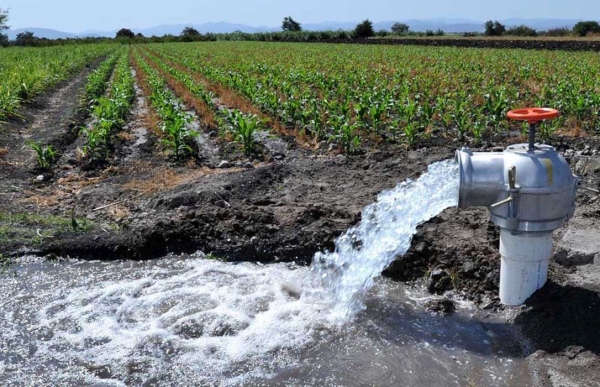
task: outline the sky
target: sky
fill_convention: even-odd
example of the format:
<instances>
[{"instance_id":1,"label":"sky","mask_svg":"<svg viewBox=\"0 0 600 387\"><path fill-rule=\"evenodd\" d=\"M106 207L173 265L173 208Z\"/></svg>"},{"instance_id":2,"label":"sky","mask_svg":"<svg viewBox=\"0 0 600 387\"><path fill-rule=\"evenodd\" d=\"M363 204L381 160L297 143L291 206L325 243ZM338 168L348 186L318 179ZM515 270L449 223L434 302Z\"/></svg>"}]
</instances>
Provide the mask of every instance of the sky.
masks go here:
<instances>
[{"instance_id":1,"label":"sky","mask_svg":"<svg viewBox=\"0 0 600 387\"><path fill-rule=\"evenodd\" d=\"M368 18L375 22L381 21L419 19L460 18L482 21L491 19L500 20L514 17L525 18L547 18L600 20L600 0L452 0L358 0L226 0L222 1L198 0L23 0L0 0L0 9L8 9L10 17L9 24L11 28L50 28L68 32L82 32L90 30L112 30L122 28L147 28L165 24L201 24L207 22L227 22L244 24L252 26L279 26L283 18L289 15L301 23L315 23L323 21L334 21L341 22L358 21Z\"/></svg>"}]
</instances>

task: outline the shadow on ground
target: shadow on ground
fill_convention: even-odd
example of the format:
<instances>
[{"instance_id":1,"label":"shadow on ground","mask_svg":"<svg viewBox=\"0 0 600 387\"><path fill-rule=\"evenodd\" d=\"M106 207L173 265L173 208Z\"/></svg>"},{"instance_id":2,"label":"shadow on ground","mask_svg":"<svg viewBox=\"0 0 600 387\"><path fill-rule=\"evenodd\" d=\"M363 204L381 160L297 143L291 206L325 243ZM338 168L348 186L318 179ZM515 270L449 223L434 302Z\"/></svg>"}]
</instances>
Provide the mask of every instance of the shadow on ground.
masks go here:
<instances>
[{"instance_id":1,"label":"shadow on ground","mask_svg":"<svg viewBox=\"0 0 600 387\"><path fill-rule=\"evenodd\" d=\"M542 289L534 294L526 303L527 308L515 319L515 323L521 327L526 337L531 340L536 350L543 350L550 353L555 353L571 346L581 346L597 355L600 354L600 300L599 293L570 285L562 286L550 280Z\"/></svg>"}]
</instances>

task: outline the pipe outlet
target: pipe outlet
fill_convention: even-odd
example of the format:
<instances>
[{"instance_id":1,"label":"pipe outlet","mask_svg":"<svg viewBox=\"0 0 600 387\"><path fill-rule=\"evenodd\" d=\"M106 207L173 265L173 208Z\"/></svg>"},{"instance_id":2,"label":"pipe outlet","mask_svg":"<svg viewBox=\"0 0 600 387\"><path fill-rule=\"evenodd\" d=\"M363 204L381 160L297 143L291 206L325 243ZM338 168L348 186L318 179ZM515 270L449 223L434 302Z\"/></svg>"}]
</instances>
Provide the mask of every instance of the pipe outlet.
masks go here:
<instances>
[{"instance_id":1,"label":"pipe outlet","mask_svg":"<svg viewBox=\"0 0 600 387\"><path fill-rule=\"evenodd\" d=\"M467 147L457 151L456 158L460 168L459 209L477 206L489 207L492 221L501 228L517 232L543 232L552 231L564 225L573 215L575 207L575 198L578 179L573 175L567 162L556 151L553 147L545 145L537 145L531 150L527 143L509 146L503 153L473 152Z\"/></svg>"},{"instance_id":2,"label":"pipe outlet","mask_svg":"<svg viewBox=\"0 0 600 387\"><path fill-rule=\"evenodd\" d=\"M459 197L458 208L465 209L471 207L483 206L488 207L493 203L497 202L505 188L504 177L504 154L500 153L478 152L472 152L469 148L464 148L456 152L456 160L459 165L460 176Z\"/></svg>"},{"instance_id":3,"label":"pipe outlet","mask_svg":"<svg viewBox=\"0 0 600 387\"><path fill-rule=\"evenodd\" d=\"M508 147L503 153L473 152L466 147L456 152L460 173L459 201L457 206L462 209L474 206L481 206L489 208L491 221L501 228L500 249L502 260L501 264L500 295L501 301L507 305L519 305L546 283L549 259L552 253L552 232L566 223L574 215L576 189L579 179L573 175L567 162L556 151L553 147L545 145L517 144Z\"/></svg>"},{"instance_id":4,"label":"pipe outlet","mask_svg":"<svg viewBox=\"0 0 600 387\"><path fill-rule=\"evenodd\" d=\"M510 306L522 305L532 294L546 283L547 277L549 260L552 254L552 233L513 233L503 229L500 236L501 271L500 276L500 299L503 304Z\"/></svg>"}]
</instances>

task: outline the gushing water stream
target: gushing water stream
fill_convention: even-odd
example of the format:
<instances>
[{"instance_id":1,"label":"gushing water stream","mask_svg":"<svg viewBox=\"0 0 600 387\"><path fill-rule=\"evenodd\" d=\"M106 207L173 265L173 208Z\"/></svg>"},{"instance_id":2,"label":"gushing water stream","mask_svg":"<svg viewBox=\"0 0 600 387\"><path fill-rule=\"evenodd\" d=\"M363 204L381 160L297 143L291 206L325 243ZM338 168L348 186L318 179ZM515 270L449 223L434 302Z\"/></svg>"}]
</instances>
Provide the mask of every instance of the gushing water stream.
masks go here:
<instances>
[{"instance_id":1,"label":"gushing water stream","mask_svg":"<svg viewBox=\"0 0 600 387\"><path fill-rule=\"evenodd\" d=\"M509 350L509 340L501 336L507 332L465 317L472 309L452 317L435 317L419 308L420 299L404 290L401 285L378 278L383 269L407 250L418 225L457 203L457 168L451 160L433 164L427 173L414 182L404 182L392 190L382 193L376 202L365 209L362 222L339 238L334 252L317 254L310 269L289 264L263 265L247 263L234 264L205 259L202 254L143 262L87 262L72 260L59 264L27 259L16 265L17 276L0 275L0 386L194 386L262 385L267 386L454 385L467 382L502 385L510 377L520 384L524 377L513 359L498 353Z\"/></svg>"},{"instance_id":2,"label":"gushing water stream","mask_svg":"<svg viewBox=\"0 0 600 387\"><path fill-rule=\"evenodd\" d=\"M311 297L324 298L331 298L331 318L345 320L364 308L364 295L373 285L373 281L397 257L405 254L419 225L437 215L445 209L457 205L459 187L458 166L452 159L430 165L428 172L424 174L416 181L405 181L392 190L386 191L379 195L377 201L364 209L361 222L341 236L336 242L335 252L329 253L318 253L314 258L306 288Z\"/></svg>"}]
</instances>

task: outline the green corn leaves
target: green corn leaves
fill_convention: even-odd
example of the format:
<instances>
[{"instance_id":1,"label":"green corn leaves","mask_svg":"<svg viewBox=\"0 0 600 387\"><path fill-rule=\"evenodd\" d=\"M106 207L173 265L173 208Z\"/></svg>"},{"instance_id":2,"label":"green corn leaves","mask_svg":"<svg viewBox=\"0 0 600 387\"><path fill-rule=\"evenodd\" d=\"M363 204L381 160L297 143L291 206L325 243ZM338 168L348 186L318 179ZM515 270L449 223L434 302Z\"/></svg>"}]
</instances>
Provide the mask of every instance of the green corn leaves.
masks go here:
<instances>
[{"instance_id":1,"label":"green corn leaves","mask_svg":"<svg viewBox=\"0 0 600 387\"><path fill-rule=\"evenodd\" d=\"M18 109L21 104L30 100L40 93L47 90L63 80L68 78L91 62L114 51L114 46L107 44L98 45L62 46L39 48L5 48L0 51L0 122L18 115Z\"/></svg>"},{"instance_id":2,"label":"green corn leaves","mask_svg":"<svg viewBox=\"0 0 600 387\"><path fill-rule=\"evenodd\" d=\"M189 127L193 117L183 110L182 103L177 99L175 95L167 86L165 80L161 77L157 71L147 64L137 51L135 57L146 76L147 81L152 93L150 97L150 101L160 120L160 128L163 134L161 142L167 150L171 151L177 160L194 152L190 144L198 134L198 133Z\"/></svg>"},{"instance_id":3,"label":"green corn leaves","mask_svg":"<svg viewBox=\"0 0 600 387\"><path fill-rule=\"evenodd\" d=\"M92 115L92 124L83 130L86 142L82 150L84 154L93 159L107 159L111 148L111 137L125 125L125 120L131 109L135 97L134 80L129 64L127 50L122 50L115 56L116 68L113 64L114 70L111 83L107 90L107 82L110 77L111 72L107 70L107 74L101 75L101 71L89 78L87 90L88 98L92 98L90 102L93 108ZM106 79L103 91L99 84L98 79ZM113 61L112 57L107 60L109 64ZM106 92L105 96L99 96ZM102 64L101 69L106 65Z\"/></svg>"}]
</instances>

